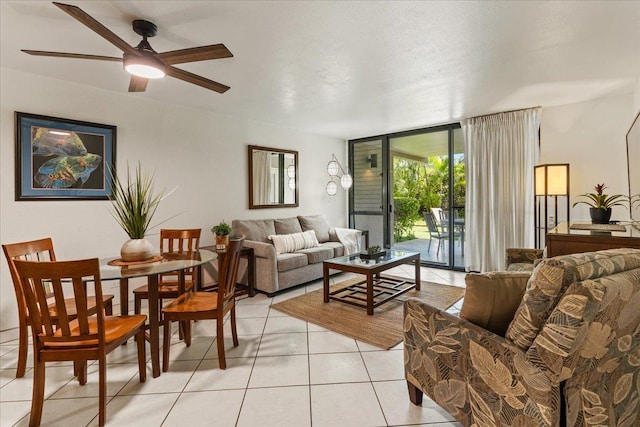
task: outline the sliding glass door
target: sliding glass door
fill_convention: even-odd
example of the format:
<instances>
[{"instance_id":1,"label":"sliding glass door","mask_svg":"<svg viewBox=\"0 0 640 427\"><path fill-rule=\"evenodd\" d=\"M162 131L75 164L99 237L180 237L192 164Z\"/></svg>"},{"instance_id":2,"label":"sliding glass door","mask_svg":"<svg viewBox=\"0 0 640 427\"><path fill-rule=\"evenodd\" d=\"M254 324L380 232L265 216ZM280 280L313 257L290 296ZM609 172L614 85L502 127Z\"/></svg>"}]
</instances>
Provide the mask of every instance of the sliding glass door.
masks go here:
<instances>
[{"instance_id":1,"label":"sliding glass door","mask_svg":"<svg viewBox=\"0 0 640 427\"><path fill-rule=\"evenodd\" d=\"M354 188L351 194L350 207L352 226L369 229L372 243L387 247L417 251L421 253L421 259L424 263L445 268L464 269L464 249L465 233L464 210L466 182L462 132L458 124L387 135L373 139L350 140L350 158L354 172Z\"/></svg>"}]
</instances>

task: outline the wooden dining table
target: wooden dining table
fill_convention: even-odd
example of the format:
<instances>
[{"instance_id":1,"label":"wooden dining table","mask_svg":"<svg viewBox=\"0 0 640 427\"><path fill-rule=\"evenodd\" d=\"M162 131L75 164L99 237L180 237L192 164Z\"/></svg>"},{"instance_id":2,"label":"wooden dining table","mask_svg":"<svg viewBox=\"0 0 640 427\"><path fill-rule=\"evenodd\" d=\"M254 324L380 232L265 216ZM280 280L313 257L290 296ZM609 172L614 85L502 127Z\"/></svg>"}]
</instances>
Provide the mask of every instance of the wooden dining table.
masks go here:
<instances>
[{"instance_id":1,"label":"wooden dining table","mask_svg":"<svg viewBox=\"0 0 640 427\"><path fill-rule=\"evenodd\" d=\"M161 375L160 362L160 318L158 285L162 274L166 273L177 272L179 280L179 289L184 292L185 282L185 271L194 268L196 272L196 285L198 289L202 284L202 265L215 260L218 255L213 251L200 249L192 252L173 253L163 253L154 257L151 262L119 265L118 258L109 258L100 260L101 281L119 280L120 302L120 309L121 315L127 315L129 311L128 303L129 289L129 279L143 277L147 278L149 301L148 315L149 319L149 337L153 378Z\"/></svg>"}]
</instances>

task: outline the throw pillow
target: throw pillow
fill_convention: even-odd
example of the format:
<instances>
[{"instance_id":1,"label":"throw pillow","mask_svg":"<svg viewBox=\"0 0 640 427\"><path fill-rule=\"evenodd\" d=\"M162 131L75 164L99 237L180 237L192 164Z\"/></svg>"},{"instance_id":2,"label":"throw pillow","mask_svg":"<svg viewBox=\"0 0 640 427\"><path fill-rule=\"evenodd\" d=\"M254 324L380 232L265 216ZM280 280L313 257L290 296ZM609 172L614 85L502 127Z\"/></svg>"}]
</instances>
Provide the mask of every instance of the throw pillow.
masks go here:
<instances>
[{"instance_id":1,"label":"throw pillow","mask_svg":"<svg viewBox=\"0 0 640 427\"><path fill-rule=\"evenodd\" d=\"M503 337L519 306L525 291L527 283L530 277L530 273L516 272L490 272L488 273L470 273L465 276L466 289L462 307L460 317Z\"/></svg>"},{"instance_id":2,"label":"throw pillow","mask_svg":"<svg viewBox=\"0 0 640 427\"><path fill-rule=\"evenodd\" d=\"M326 218L322 215L316 215L312 216L298 216L303 231L314 230L319 243L330 241L330 237L329 233L330 227Z\"/></svg>"},{"instance_id":3,"label":"throw pillow","mask_svg":"<svg viewBox=\"0 0 640 427\"><path fill-rule=\"evenodd\" d=\"M289 253L302 249L306 249L319 246L319 243L313 230L309 230L301 233L295 233L283 235L270 235L269 238L272 242L278 254Z\"/></svg>"},{"instance_id":4,"label":"throw pillow","mask_svg":"<svg viewBox=\"0 0 640 427\"><path fill-rule=\"evenodd\" d=\"M275 230L275 234L282 235L286 234L299 233L304 232L297 217L288 218L276 219L274 221Z\"/></svg>"}]
</instances>

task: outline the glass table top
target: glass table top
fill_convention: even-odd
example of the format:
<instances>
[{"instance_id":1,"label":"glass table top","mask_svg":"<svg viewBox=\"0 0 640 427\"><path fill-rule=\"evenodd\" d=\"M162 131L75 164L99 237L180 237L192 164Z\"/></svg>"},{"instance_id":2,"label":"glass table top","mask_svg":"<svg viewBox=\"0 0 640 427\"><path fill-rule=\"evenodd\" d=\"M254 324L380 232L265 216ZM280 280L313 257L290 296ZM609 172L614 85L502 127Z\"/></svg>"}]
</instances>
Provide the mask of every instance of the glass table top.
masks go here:
<instances>
[{"instance_id":1,"label":"glass table top","mask_svg":"<svg viewBox=\"0 0 640 427\"><path fill-rule=\"evenodd\" d=\"M100 259L100 268L101 280L105 281L148 276L170 272L198 266L202 265L217 259L217 252L201 249L197 251L182 253L163 253L161 260L153 262L126 266L115 266L107 264L111 261L118 259L117 257L112 258Z\"/></svg>"},{"instance_id":2,"label":"glass table top","mask_svg":"<svg viewBox=\"0 0 640 427\"><path fill-rule=\"evenodd\" d=\"M359 253L331 259L325 261L335 264L357 266L363 268L371 267L371 268L375 267L406 258L419 254L419 252L408 251L404 250L386 249L385 255L376 259L361 259Z\"/></svg>"}]
</instances>

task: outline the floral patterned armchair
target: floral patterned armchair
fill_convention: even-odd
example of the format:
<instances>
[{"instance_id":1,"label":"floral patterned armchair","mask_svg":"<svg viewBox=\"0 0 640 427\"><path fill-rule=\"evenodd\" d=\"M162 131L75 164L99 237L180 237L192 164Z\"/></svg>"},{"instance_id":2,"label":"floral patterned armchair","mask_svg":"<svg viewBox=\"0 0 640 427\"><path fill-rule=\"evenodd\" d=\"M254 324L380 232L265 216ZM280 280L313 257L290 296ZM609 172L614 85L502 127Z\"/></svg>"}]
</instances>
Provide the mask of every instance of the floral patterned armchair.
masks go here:
<instances>
[{"instance_id":1,"label":"floral patterned armchair","mask_svg":"<svg viewBox=\"0 0 640 427\"><path fill-rule=\"evenodd\" d=\"M411 401L420 405L423 391L465 426L611 426L628 427L640 425L640 249L616 249L591 253L569 255L545 259L536 267L528 283L525 294L504 337L495 334L465 320L436 309L417 299L410 299L405 303L404 324L405 375Z\"/></svg>"},{"instance_id":2,"label":"floral patterned armchair","mask_svg":"<svg viewBox=\"0 0 640 427\"><path fill-rule=\"evenodd\" d=\"M507 271L520 271L531 272L534 268L542 259L544 255L544 251L542 249L524 248L506 248L506 267Z\"/></svg>"}]
</instances>

